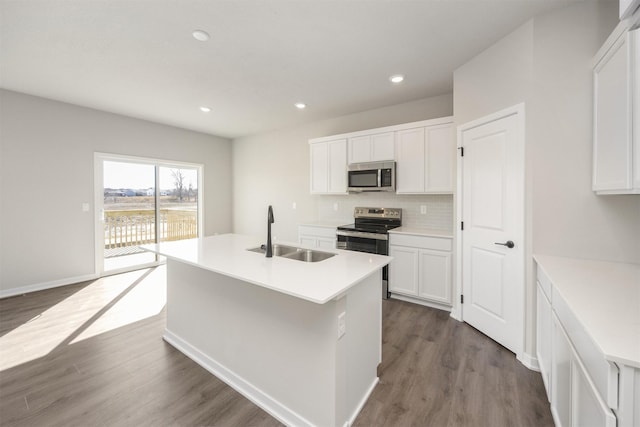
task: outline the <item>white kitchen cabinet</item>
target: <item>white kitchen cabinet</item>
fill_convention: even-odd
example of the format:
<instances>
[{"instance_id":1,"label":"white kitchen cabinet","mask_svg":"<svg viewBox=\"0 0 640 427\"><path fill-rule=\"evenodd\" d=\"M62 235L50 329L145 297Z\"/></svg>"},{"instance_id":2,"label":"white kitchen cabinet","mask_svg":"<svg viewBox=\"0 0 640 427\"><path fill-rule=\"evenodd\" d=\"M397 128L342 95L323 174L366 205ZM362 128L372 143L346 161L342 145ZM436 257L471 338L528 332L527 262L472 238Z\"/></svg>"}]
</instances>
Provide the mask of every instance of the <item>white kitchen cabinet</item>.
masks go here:
<instances>
[{"instance_id":1,"label":"white kitchen cabinet","mask_svg":"<svg viewBox=\"0 0 640 427\"><path fill-rule=\"evenodd\" d=\"M325 249L336 249L336 227L332 226L304 224L306 225L298 225L298 239L300 244L311 247L315 247Z\"/></svg>"},{"instance_id":2,"label":"white kitchen cabinet","mask_svg":"<svg viewBox=\"0 0 640 427\"><path fill-rule=\"evenodd\" d=\"M348 164L366 162L395 160L395 155L394 132L384 132L375 134L354 136L348 139Z\"/></svg>"},{"instance_id":3,"label":"white kitchen cabinet","mask_svg":"<svg viewBox=\"0 0 640 427\"><path fill-rule=\"evenodd\" d=\"M551 322L552 326L552 346L551 377L551 389L550 398L552 415L557 427L571 427L571 360L572 358L570 342L559 322L556 316L552 314Z\"/></svg>"},{"instance_id":4,"label":"white kitchen cabinet","mask_svg":"<svg viewBox=\"0 0 640 427\"><path fill-rule=\"evenodd\" d=\"M632 427L640 426L640 349L637 345L638 324L628 320L636 317L640 285L637 280L640 269L637 265L536 255L537 299L536 341L538 361L556 426L581 426Z\"/></svg>"},{"instance_id":5,"label":"white kitchen cabinet","mask_svg":"<svg viewBox=\"0 0 640 427\"><path fill-rule=\"evenodd\" d=\"M554 372L553 381L554 387L551 400L551 411L557 426L593 426L616 427L616 418L599 393L578 354L557 317L552 314L554 337Z\"/></svg>"},{"instance_id":6,"label":"white kitchen cabinet","mask_svg":"<svg viewBox=\"0 0 640 427\"><path fill-rule=\"evenodd\" d=\"M389 256L394 258L389 267L389 291L408 295L417 296L419 292L418 285L419 287L419 250L415 248L392 245L389 246Z\"/></svg>"},{"instance_id":7,"label":"white kitchen cabinet","mask_svg":"<svg viewBox=\"0 0 640 427\"><path fill-rule=\"evenodd\" d=\"M631 16L635 13L640 13L639 6L640 8L640 0L619 0L619 16L620 20L627 18Z\"/></svg>"},{"instance_id":8,"label":"white kitchen cabinet","mask_svg":"<svg viewBox=\"0 0 640 427\"><path fill-rule=\"evenodd\" d=\"M425 189L425 129L422 127L398 131L396 137L396 193L423 193Z\"/></svg>"},{"instance_id":9,"label":"white kitchen cabinet","mask_svg":"<svg viewBox=\"0 0 640 427\"><path fill-rule=\"evenodd\" d=\"M452 123L434 125L396 131L396 192L400 194L427 194L452 193L454 189L456 143Z\"/></svg>"},{"instance_id":10,"label":"white kitchen cabinet","mask_svg":"<svg viewBox=\"0 0 640 427\"><path fill-rule=\"evenodd\" d=\"M596 55L596 64L593 71L594 83L594 110L593 175L592 189L598 194L640 194L640 30L627 31L621 23Z\"/></svg>"},{"instance_id":11,"label":"white kitchen cabinet","mask_svg":"<svg viewBox=\"0 0 640 427\"><path fill-rule=\"evenodd\" d=\"M551 396L550 384L551 366L552 332L552 327L551 304L548 296L549 292L547 293L538 279L537 286L537 307L536 316L537 326L536 331L537 353L538 363L547 395Z\"/></svg>"},{"instance_id":12,"label":"white kitchen cabinet","mask_svg":"<svg viewBox=\"0 0 640 427\"><path fill-rule=\"evenodd\" d=\"M391 293L427 302L439 308L450 308L452 301L451 295L452 281L451 277L452 267L452 242L450 237L434 237L417 234L394 233L389 232L389 255L394 258L389 267L389 289Z\"/></svg>"},{"instance_id":13,"label":"white kitchen cabinet","mask_svg":"<svg viewBox=\"0 0 640 427\"><path fill-rule=\"evenodd\" d=\"M589 376L584 366L575 352L573 352L571 362L571 423L575 426L595 426L616 427L616 417L600 396Z\"/></svg>"},{"instance_id":14,"label":"white kitchen cabinet","mask_svg":"<svg viewBox=\"0 0 640 427\"><path fill-rule=\"evenodd\" d=\"M311 171L310 178L311 182L310 186L311 194L347 194L347 154L346 152L347 142L345 138L335 140L310 143L310 161Z\"/></svg>"}]
</instances>

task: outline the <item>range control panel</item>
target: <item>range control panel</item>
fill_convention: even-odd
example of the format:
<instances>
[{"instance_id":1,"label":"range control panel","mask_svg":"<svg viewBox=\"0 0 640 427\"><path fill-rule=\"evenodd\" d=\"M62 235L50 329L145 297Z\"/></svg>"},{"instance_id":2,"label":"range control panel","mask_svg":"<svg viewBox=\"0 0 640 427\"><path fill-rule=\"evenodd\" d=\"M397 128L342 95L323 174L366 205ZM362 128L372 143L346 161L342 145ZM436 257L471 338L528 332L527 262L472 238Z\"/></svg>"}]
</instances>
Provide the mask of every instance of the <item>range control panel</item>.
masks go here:
<instances>
[{"instance_id":1,"label":"range control panel","mask_svg":"<svg viewBox=\"0 0 640 427\"><path fill-rule=\"evenodd\" d=\"M402 209L398 208L386 208L364 207L356 207L354 210L354 218L395 218L400 219L402 215Z\"/></svg>"}]
</instances>

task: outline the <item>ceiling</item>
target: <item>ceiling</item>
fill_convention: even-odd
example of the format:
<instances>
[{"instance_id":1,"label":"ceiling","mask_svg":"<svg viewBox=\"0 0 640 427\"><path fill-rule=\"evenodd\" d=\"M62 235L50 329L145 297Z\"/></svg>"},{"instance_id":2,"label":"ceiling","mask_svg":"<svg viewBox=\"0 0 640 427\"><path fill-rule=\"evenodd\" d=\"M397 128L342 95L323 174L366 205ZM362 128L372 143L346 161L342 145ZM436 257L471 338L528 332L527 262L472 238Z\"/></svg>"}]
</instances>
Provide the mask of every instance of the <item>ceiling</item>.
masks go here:
<instances>
[{"instance_id":1,"label":"ceiling","mask_svg":"<svg viewBox=\"0 0 640 427\"><path fill-rule=\"evenodd\" d=\"M441 0L421 1L291 0L287 1L103 0L0 0L0 87L65 102L231 138L249 135L452 92L454 70L533 16L570 4L571 0L483 1ZM198 28L211 34L209 42L196 41L191 33ZM390 84L388 76L399 73L407 77L402 84ZM293 107L297 101L309 105L303 111ZM202 105L212 109L207 114L199 110Z\"/></svg>"}]
</instances>

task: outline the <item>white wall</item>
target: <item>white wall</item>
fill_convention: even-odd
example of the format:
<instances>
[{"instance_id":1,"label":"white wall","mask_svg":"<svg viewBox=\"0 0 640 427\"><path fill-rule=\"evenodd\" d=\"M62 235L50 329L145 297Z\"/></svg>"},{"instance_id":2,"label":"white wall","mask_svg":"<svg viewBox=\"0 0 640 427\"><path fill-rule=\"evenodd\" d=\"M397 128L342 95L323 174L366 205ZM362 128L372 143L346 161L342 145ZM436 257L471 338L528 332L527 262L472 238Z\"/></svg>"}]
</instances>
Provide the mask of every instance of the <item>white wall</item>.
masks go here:
<instances>
[{"instance_id":1,"label":"white wall","mask_svg":"<svg viewBox=\"0 0 640 427\"><path fill-rule=\"evenodd\" d=\"M525 352L534 353L534 294L533 253L627 262L640 263L640 198L636 196L597 196L591 191L592 131L592 58L617 23L616 4L611 2L589 2L575 5L534 18L455 71L454 76L454 116L458 125L521 102L526 104L526 214L527 244L526 335Z\"/></svg>"},{"instance_id":2,"label":"white wall","mask_svg":"<svg viewBox=\"0 0 640 427\"><path fill-rule=\"evenodd\" d=\"M231 231L231 142L225 139L167 126L8 91L0 90L0 295L12 293L11 289L32 287L48 283L69 283L78 278L94 274L94 193L93 172L94 152L112 153L204 164L204 235ZM82 212L81 205L86 202L91 204L91 212Z\"/></svg>"},{"instance_id":3,"label":"white wall","mask_svg":"<svg viewBox=\"0 0 640 427\"><path fill-rule=\"evenodd\" d=\"M307 124L289 129L237 139L233 141L233 184L234 232L259 236L266 234L266 214L268 204L273 205L275 220L272 230L273 235L281 240L297 241L297 225L321 218L326 220L327 207L339 202L339 211L334 214L349 221L353 218L352 204L353 196L313 196L309 194L309 153L308 140L313 138L452 115L452 95L448 94L393 106ZM417 202L421 198L425 204L429 203L428 196L413 196ZM396 196L390 196L388 206L395 207ZM298 206L292 210L293 201Z\"/></svg>"},{"instance_id":4,"label":"white wall","mask_svg":"<svg viewBox=\"0 0 640 427\"><path fill-rule=\"evenodd\" d=\"M533 172L532 206L533 210L533 250L537 253L624 262L640 263L640 196L598 196L591 190L592 176L592 155L593 91L592 62L594 55L618 22L616 3L605 2L566 8L554 14L544 15L535 20L534 55L535 86L530 106L532 132L530 150Z\"/></svg>"}]
</instances>

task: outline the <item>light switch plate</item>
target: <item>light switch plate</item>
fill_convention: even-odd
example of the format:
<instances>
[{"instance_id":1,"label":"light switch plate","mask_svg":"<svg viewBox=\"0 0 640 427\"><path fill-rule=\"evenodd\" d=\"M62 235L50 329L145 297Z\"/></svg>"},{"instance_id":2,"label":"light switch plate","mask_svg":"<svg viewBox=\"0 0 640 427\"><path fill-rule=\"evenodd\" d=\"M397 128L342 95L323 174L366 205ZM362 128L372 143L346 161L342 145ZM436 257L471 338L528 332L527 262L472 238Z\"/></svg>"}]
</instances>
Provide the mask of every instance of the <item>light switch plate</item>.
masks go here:
<instances>
[{"instance_id":1,"label":"light switch plate","mask_svg":"<svg viewBox=\"0 0 640 427\"><path fill-rule=\"evenodd\" d=\"M85 212L89 212L90 208L90 207L89 203L82 203L82 211Z\"/></svg>"},{"instance_id":2,"label":"light switch plate","mask_svg":"<svg viewBox=\"0 0 640 427\"><path fill-rule=\"evenodd\" d=\"M338 317L338 339L345 335L346 331L346 312L342 312Z\"/></svg>"}]
</instances>

